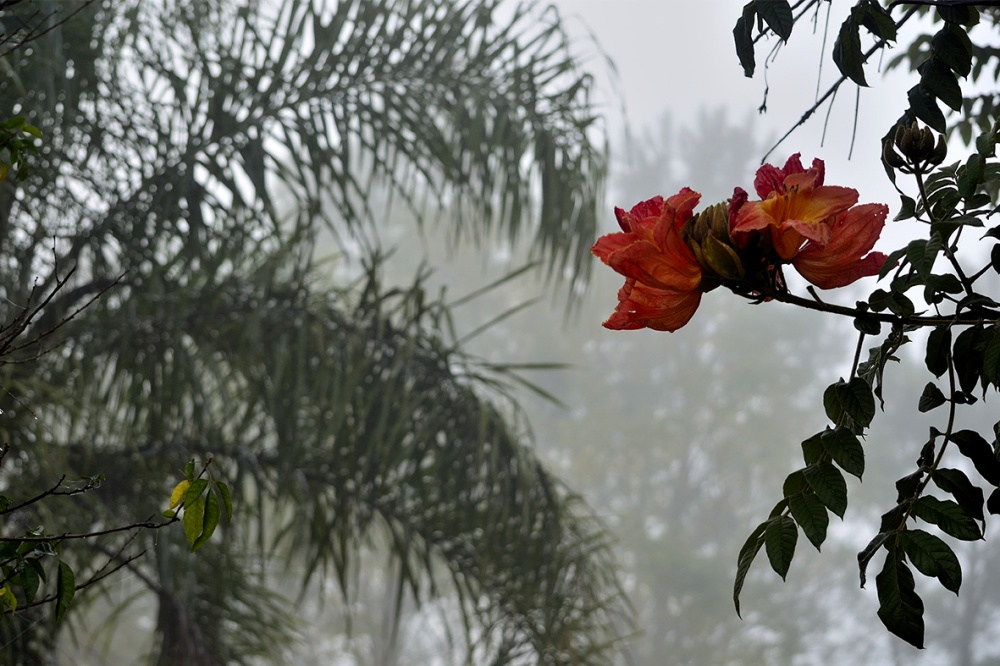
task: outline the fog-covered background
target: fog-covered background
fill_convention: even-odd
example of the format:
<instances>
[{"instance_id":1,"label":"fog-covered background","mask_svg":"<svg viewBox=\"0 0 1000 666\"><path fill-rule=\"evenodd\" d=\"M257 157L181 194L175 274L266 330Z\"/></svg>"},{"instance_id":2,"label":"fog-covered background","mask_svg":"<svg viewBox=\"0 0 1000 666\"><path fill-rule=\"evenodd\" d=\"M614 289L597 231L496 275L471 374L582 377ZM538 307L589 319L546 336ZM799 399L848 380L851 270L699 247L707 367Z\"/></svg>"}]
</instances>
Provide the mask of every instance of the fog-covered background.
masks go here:
<instances>
[{"instance_id":1,"label":"fog-covered background","mask_svg":"<svg viewBox=\"0 0 1000 666\"><path fill-rule=\"evenodd\" d=\"M130 3L129 18L179 6L175 35L123 21L116 2L98 2L80 34L52 32L76 49L121 47L123 61L149 59L148 69L106 80L118 64L116 50L60 61L62 42L17 61L18 76L60 81L66 90L24 88L13 75L4 84L10 113L38 114L51 146L51 178L3 200L23 227L2 240L25 251L21 290L62 251L76 253L83 273L131 269L120 293L97 303L91 322L39 376L3 375L2 385L31 396L42 421L6 401L3 428L32 430L43 462L23 462L4 484L74 466L109 475L94 504L77 511L99 527L160 510L186 460L215 452L220 473L233 473L239 525L192 558L182 537L165 530L138 540L148 552L96 589L55 640L30 618L7 642L30 633L57 664L184 664L176 644L212 638L250 656L202 663L269 663L272 636L295 637L274 651L303 666L413 666L482 663L508 639L524 652L504 663L531 663L527 625L546 609L489 608L496 599L549 564L535 560L497 569L515 583L479 597L475 567L446 571L445 555L480 557L476 542L492 525L447 530L508 488L514 504L525 487L474 476L483 471L520 482L539 460L563 483L543 487L548 509L575 493L608 527L591 544L597 554L606 535L634 614L616 663L641 665L998 665L999 551L991 543L958 544L966 578L959 598L922 579L916 584L927 605L927 650L918 652L888 634L877 619L875 591L859 589L856 554L876 532L880 515L895 504L894 480L910 472L937 414L917 415L917 399L928 378L916 343L886 370L885 404L866 439L867 469L863 483L851 478L846 520L834 520L821 554L802 538L787 581L778 580L761 555L742 592L742 620L731 600L737 552L781 495L782 480L801 464L800 442L826 426L822 390L849 372L858 337L849 320L776 303L751 304L721 289L708 293L691 322L677 333L604 330L623 279L594 260L587 284L547 273L528 231L514 241L504 225L458 234L447 210L418 222L404 204L388 205L385 182L417 183L413 196L478 211L458 190L431 191L447 171L396 169L411 154L378 136L396 129L390 121L351 136L390 101L424 121L396 88L341 103L319 94L253 125L253 90L297 84L299 72L267 71L242 88L245 64L201 55L182 38L218 5L226 21L251 14L236 3ZM611 158L600 233L615 231L614 209L691 186L710 205L751 184L761 159L837 77L829 49L850 3L821 3L816 19L799 21L789 45L760 44L756 78L744 78L731 38L742 1L559 0L540 23L559 15L576 55L597 82L593 93ZM862 202L899 203L879 161L880 138L901 113L913 73L871 69L865 91L848 84L770 154L777 165L794 153L825 160L827 183L856 188ZM395 385L416 348L449 390L433 394L450 408L430 436L416 426L434 410ZM496 413L480 408L508 367L524 381L508 384L525 417L501 399ZM890 222L877 249L888 252L916 234L915 228ZM991 428L996 400L964 413L962 427ZM823 297L850 305L875 286L869 278ZM343 124L313 143L301 127L327 120L325 103ZM246 53L265 60L281 50L243 29ZM472 441L476 418L492 426L509 416L510 431ZM474 478L449 506L420 506L467 478ZM228 46L228 22L205 29L205 48ZM319 81L340 64L317 57L301 70ZM378 465L424 436L433 442L412 458ZM464 648L495 628L501 636L464 659ZM351 45L358 55L377 50L365 33ZM340 180L342 201L322 190L323 179ZM378 347L386 330L411 346ZM502 620L507 612L529 617L511 630ZM498 560L508 564L514 546L500 543ZM378 262L382 283L365 282ZM361 24L362 2L345 25ZM498 441L519 454L503 460ZM539 256L543 267L518 271ZM456 449L468 457L442 463ZM371 197L352 210L350 198Z\"/></svg>"},{"instance_id":2,"label":"fog-covered background","mask_svg":"<svg viewBox=\"0 0 1000 666\"><path fill-rule=\"evenodd\" d=\"M996 547L982 542L961 550L966 579L959 599L922 579L917 585L927 605L928 647L921 653L886 633L877 618L874 585L859 589L856 555L877 531L879 515L895 504L894 480L910 471L934 418L915 411L920 391L929 378L916 345L904 350L904 363L888 366L885 413L879 412L866 443L868 467L863 484L849 478L850 507L844 523L832 518L830 539L820 555L802 538L787 581L782 584L760 556L742 596L743 620L737 617L731 600L737 553L745 538L781 496L781 480L800 465L800 441L823 428L822 389L848 373L857 339L850 321L781 304L750 305L722 289L707 294L691 323L676 333L606 331L599 326L613 308L621 278L596 262L592 280L579 305L567 314L563 299L549 296L482 335L473 345L488 358L566 362L570 368L531 376L565 406L528 396L525 400L540 452L611 526L638 621L638 635L628 646L635 664L988 664L1000 659L994 640L1000 591L990 573L1000 562ZM732 1L561 0L555 4L600 84L611 134L612 167L604 232L618 230L611 209L688 186L703 194L703 204L724 200L736 184L750 190L760 160L839 75L828 54L850 3L824 3L816 22L799 22L791 39L764 67L772 42L758 45L756 77L744 78L732 41L732 29L743 3ZM886 74L868 68L869 90L849 84L774 150L768 161L781 165L792 152L826 161L827 183L857 188L861 202L886 202L895 216L899 199L880 166L880 138L899 116L916 75L901 67ZM425 249L440 256L441 281L452 285L473 279L482 263L460 264L430 238ZM486 300L469 307L468 326L504 305L513 306L537 294L537 286L525 280L503 295L500 306ZM911 225L889 222L877 249L890 252L920 232ZM823 297L846 304L865 297L876 282L872 277ZM996 404L984 406L970 423L990 427Z\"/></svg>"}]
</instances>

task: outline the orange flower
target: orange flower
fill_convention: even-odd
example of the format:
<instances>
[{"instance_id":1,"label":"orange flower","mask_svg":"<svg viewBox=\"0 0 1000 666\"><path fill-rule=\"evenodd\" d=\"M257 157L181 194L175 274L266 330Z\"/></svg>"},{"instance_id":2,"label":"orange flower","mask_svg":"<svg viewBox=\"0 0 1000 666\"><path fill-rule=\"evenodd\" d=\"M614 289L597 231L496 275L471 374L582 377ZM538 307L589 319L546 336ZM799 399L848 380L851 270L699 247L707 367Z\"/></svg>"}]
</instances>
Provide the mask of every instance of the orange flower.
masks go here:
<instances>
[{"instance_id":1,"label":"orange flower","mask_svg":"<svg viewBox=\"0 0 1000 666\"><path fill-rule=\"evenodd\" d=\"M657 330L674 331L687 324L700 303L702 270L693 253L682 238L681 229L693 216L693 210L701 195L685 187L679 193L665 200L659 196L636 205L628 212L616 207L616 216L623 231L602 236L592 248L592 252L615 271L626 277L626 282L618 294L619 302L613 314L603 325L608 328L629 330L647 327Z\"/></svg>"},{"instance_id":2,"label":"orange flower","mask_svg":"<svg viewBox=\"0 0 1000 666\"><path fill-rule=\"evenodd\" d=\"M889 209L883 204L865 204L853 207L847 211L839 214L829 222L829 241L824 246L812 240L807 242L792 261L792 265L807 280L816 286L826 290L847 285L862 277L878 274L887 259L885 254L878 252L870 252L878 238L884 225Z\"/></svg>"},{"instance_id":3,"label":"orange flower","mask_svg":"<svg viewBox=\"0 0 1000 666\"><path fill-rule=\"evenodd\" d=\"M814 159L812 167L804 170L798 153L790 157L782 169L767 164L760 168L755 179L755 188L762 201L749 202L741 206L732 230L736 238L753 231L770 230L771 243L779 257L787 261L793 259L807 240L824 246L830 239L830 228L828 223L831 217L845 211L858 201L858 192L851 188L823 185L824 167L822 160Z\"/></svg>"},{"instance_id":4,"label":"orange flower","mask_svg":"<svg viewBox=\"0 0 1000 666\"><path fill-rule=\"evenodd\" d=\"M688 291L663 290L650 287L638 282L634 279L628 278L618 294L619 302L611 316L603 323L604 327L614 330L632 330L644 328L673 332L684 326L693 316L700 302L702 293L698 290Z\"/></svg>"}]
</instances>

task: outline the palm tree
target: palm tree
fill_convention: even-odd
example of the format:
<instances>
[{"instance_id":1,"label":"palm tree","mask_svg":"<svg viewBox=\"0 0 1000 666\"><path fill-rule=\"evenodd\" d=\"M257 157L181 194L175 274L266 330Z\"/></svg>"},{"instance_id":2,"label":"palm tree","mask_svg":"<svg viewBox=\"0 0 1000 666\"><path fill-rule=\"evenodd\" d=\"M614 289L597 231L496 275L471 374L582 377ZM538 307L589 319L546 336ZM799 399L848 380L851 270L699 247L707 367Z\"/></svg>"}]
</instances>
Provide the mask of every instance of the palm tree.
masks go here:
<instances>
[{"instance_id":1,"label":"palm tree","mask_svg":"<svg viewBox=\"0 0 1000 666\"><path fill-rule=\"evenodd\" d=\"M329 578L349 597L362 553L385 552L391 557L397 622L405 598L449 597L461 620L454 644L476 663L609 663L628 612L608 554L607 534L575 496L540 464L510 389L519 378L471 357L449 336L451 306L425 292L422 273L409 287L386 287L380 277L379 225L393 209L445 220L457 239L527 238L550 275L584 278L605 174L604 136L590 98L591 87L553 10L481 0L286 0L98 1L3 62L3 115L25 114L46 137L25 184L0 188L1 295L16 302L40 276L43 290L74 265L74 280L46 310L55 322L124 272L120 284L59 332L61 347L32 366L4 366L1 380L21 401L6 406L9 431L32 455L3 481L27 487L64 468L108 478L77 516L46 514L46 523L110 524L158 514L187 459L205 460L234 487L238 516L224 534L191 557L180 534L139 534L133 544L105 544L72 554L80 571L144 548L147 555L128 564L129 583L156 601L154 661L163 666L280 661L296 631L273 570L291 567L302 591L316 591ZM315 248L329 234L345 256L334 272L320 264ZM32 9L72 10L59 2L34 2ZM23 402L41 419L24 418Z\"/></svg>"}]
</instances>

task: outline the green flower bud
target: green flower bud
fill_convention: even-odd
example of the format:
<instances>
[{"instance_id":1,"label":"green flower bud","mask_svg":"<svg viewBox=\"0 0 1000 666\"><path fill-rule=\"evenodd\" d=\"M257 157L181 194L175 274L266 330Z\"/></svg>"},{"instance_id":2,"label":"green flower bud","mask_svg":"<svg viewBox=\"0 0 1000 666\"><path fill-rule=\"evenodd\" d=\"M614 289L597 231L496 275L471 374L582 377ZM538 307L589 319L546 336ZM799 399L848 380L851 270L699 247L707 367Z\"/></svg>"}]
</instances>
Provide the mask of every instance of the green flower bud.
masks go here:
<instances>
[{"instance_id":1,"label":"green flower bud","mask_svg":"<svg viewBox=\"0 0 1000 666\"><path fill-rule=\"evenodd\" d=\"M891 142L887 139L883 146L882 158L889 167L908 173L926 172L930 166L937 166L946 158L947 148L943 135L937 135L929 128L921 128L915 121L911 125L897 125Z\"/></svg>"},{"instance_id":2,"label":"green flower bud","mask_svg":"<svg viewBox=\"0 0 1000 666\"><path fill-rule=\"evenodd\" d=\"M883 146L882 159L888 166L894 169L902 169L906 164L906 162L894 148L892 139L887 138L884 142ZM897 129L897 136L899 135L899 131Z\"/></svg>"},{"instance_id":3,"label":"green flower bud","mask_svg":"<svg viewBox=\"0 0 1000 666\"><path fill-rule=\"evenodd\" d=\"M929 163L936 166L942 163L945 159L947 155L947 146L944 135L939 135L936 147L932 152L929 159Z\"/></svg>"},{"instance_id":4,"label":"green flower bud","mask_svg":"<svg viewBox=\"0 0 1000 666\"><path fill-rule=\"evenodd\" d=\"M728 203L720 203L709 207L686 224L682 232L686 241L703 269L725 280L741 279L745 277L745 270L738 250L733 243L729 231L730 219Z\"/></svg>"}]
</instances>

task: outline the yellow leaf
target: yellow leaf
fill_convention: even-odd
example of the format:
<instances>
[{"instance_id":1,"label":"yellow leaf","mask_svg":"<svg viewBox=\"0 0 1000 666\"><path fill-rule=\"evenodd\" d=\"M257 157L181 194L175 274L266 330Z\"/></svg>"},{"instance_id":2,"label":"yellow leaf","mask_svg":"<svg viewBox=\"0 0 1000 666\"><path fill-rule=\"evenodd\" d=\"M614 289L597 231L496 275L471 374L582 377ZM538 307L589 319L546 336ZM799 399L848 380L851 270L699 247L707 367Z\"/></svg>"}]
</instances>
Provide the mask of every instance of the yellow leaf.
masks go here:
<instances>
[{"instance_id":1,"label":"yellow leaf","mask_svg":"<svg viewBox=\"0 0 1000 666\"><path fill-rule=\"evenodd\" d=\"M176 508L180 503L191 484L191 482L187 480L183 480L178 483L172 492L170 498L169 508L172 509Z\"/></svg>"},{"instance_id":2,"label":"yellow leaf","mask_svg":"<svg viewBox=\"0 0 1000 666\"><path fill-rule=\"evenodd\" d=\"M0 600L9 607L10 607L11 611L16 611L17 605L17 598L8 585L4 585L0 590Z\"/></svg>"}]
</instances>

